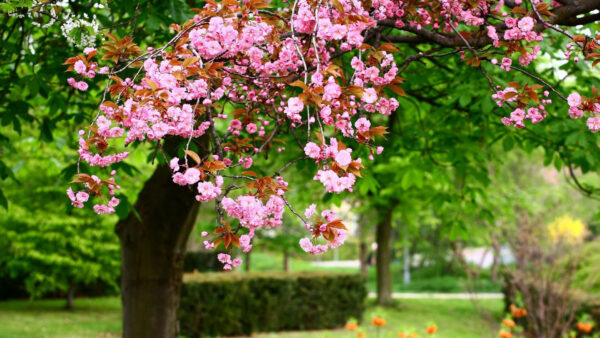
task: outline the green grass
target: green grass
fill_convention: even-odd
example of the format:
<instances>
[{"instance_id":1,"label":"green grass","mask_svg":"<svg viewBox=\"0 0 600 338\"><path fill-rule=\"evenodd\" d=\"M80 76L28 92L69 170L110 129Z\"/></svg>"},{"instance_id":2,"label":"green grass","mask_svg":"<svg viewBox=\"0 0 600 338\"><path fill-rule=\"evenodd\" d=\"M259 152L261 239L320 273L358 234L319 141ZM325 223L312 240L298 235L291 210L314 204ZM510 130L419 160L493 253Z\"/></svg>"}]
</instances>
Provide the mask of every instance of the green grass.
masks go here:
<instances>
[{"instance_id":1,"label":"green grass","mask_svg":"<svg viewBox=\"0 0 600 338\"><path fill-rule=\"evenodd\" d=\"M368 337L377 337L377 331L371 324L371 318L376 315L386 319L387 323L385 327L381 329L380 337L396 337L399 332L403 331L416 332L420 337L427 336L424 329L429 325L434 324L438 326L437 338L452 337L471 338L496 337L502 317L503 304L501 300L480 300L475 303L469 300L444 300L422 299L408 299L406 300L399 300L393 308L379 308L370 306L367 311L363 320L362 327ZM318 337L355 337L353 333L343 329L326 331L276 333L259 335L261 337L295 337L299 338ZM487 315L481 315L480 311Z\"/></svg>"},{"instance_id":2,"label":"green grass","mask_svg":"<svg viewBox=\"0 0 600 338\"><path fill-rule=\"evenodd\" d=\"M427 268L415 269L411 272L411 282L407 286L403 282L403 268L402 264L393 263L391 266L393 292L426 292L459 293L468 291L466 278L463 276L449 275L442 275L439 270L431 267ZM266 271L281 270L283 266L282 259L282 255L257 251L252 253L251 262L251 271ZM342 272L359 273L359 268L341 268L319 267L312 265L310 261L290 258L290 271L319 271ZM484 272L481 277L475 282L474 289L478 292L500 292L501 288L499 284L494 284ZM376 292L376 270L374 266L369 266L367 272L367 287L370 292Z\"/></svg>"},{"instance_id":3,"label":"green grass","mask_svg":"<svg viewBox=\"0 0 600 338\"><path fill-rule=\"evenodd\" d=\"M17 337L101 337L119 337L121 330L121 304L119 297L95 298L75 299L75 310L64 310L65 300L44 300L30 301L24 300L0 302L0 338Z\"/></svg>"},{"instance_id":4,"label":"green grass","mask_svg":"<svg viewBox=\"0 0 600 338\"><path fill-rule=\"evenodd\" d=\"M14 301L0 302L0 337L119 337L121 329L120 299L116 297L102 298L75 299L75 311L63 310L64 300ZM398 301L394 307L385 309L369 306L364 319L364 328L367 335L373 337L376 332L370 323L372 316L379 315L388 321L381 333L381 337L395 337L400 330L409 330L416 331L422 336L427 325L434 323L440 328L436 337L496 337L498 328L497 324L502 316L502 300L481 300L474 303L468 300L449 300L411 299ZM354 337L354 333L341 329L328 331L294 332L263 334L258 336L268 337ZM491 315L491 320L486 320L480 314L474 304Z\"/></svg>"}]
</instances>

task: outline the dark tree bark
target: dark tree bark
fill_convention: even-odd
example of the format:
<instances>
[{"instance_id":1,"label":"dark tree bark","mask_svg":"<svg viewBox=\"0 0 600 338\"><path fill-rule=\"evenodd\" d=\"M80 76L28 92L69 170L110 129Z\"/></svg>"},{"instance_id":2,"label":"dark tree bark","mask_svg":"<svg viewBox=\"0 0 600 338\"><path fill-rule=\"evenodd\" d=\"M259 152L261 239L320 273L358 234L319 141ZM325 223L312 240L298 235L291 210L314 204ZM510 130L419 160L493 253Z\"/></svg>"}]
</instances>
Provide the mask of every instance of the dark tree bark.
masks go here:
<instances>
[{"instance_id":1,"label":"dark tree bark","mask_svg":"<svg viewBox=\"0 0 600 338\"><path fill-rule=\"evenodd\" d=\"M392 223L393 207L390 207L377 226L377 259L376 263L377 271L377 303L380 305L388 305L392 304L392 284L390 268L391 260L391 254L390 241L392 233Z\"/></svg>"},{"instance_id":2,"label":"dark tree bark","mask_svg":"<svg viewBox=\"0 0 600 338\"><path fill-rule=\"evenodd\" d=\"M179 303L179 294L182 281L184 259L187 241L194 224L200 204L194 199L195 193L189 186L183 187L173 183L171 169L166 165L159 165L138 196L135 208L141 217L141 221L132 214L117 224L116 231L120 239L122 256L122 270L121 289L123 308L123 338L152 337L178 337L177 311ZM166 141L165 148L167 153L173 154L179 138ZM201 155L206 152L207 139L204 139Z\"/></svg>"}]
</instances>

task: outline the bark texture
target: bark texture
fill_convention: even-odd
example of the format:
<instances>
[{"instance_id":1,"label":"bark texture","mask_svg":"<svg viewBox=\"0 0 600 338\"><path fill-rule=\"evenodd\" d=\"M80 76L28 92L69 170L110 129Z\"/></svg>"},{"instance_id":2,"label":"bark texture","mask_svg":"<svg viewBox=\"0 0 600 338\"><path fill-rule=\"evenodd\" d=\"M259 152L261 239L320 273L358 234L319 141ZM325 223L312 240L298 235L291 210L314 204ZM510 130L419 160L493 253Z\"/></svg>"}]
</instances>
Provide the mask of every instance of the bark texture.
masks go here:
<instances>
[{"instance_id":1,"label":"bark texture","mask_svg":"<svg viewBox=\"0 0 600 338\"><path fill-rule=\"evenodd\" d=\"M194 200L195 193L192 189L174 184L171 179L172 173L167 165L159 165L138 196L135 207L141 217L141 221L131 213L128 217L117 224L116 231L120 239L122 256L122 270L121 289L123 308L123 338L151 337L177 337L179 333L177 318L180 288L182 283L183 265L187 241L195 221L200 204ZM165 146L167 153L173 153L177 140L168 140Z\"/></svg>"},{"instance_id":2,"label":"bark texture","mask_svg":"<svg viewBox=\"0 0 600 338\"><path fill-rule=\"evenodd\" d=\"M376 235L377 239L377 259L376 263L377 271L377 303L380 305L390 305L392 302L392 284L390 268L391 260L391 252L390 241L392 233L392 222L393 208L389 208L383 216L377 227L377 231Z\"/></svg>"}]
</instances>

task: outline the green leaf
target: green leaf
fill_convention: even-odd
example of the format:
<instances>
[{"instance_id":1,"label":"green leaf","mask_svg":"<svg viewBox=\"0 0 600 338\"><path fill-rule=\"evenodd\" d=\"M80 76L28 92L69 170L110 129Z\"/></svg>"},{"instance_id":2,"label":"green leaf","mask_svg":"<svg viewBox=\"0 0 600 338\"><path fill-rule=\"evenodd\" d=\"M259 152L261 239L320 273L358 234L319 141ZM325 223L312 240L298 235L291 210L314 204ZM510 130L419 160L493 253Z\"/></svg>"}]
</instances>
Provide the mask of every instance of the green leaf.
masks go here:
<instances>
[{"instance_id":1,"label":"green leaf","mask_svg":"<svg viewBox=\"0 0 600 338\"><path fill-rule=\"evenodd\" d=\"M1 188L0 190L0 206L2 206L6 209L8 210L8 202Z\"/></svg>"},{"instance_id":2,"label":"green leaf","mask_svg":"<svg viewBox=\"0 0 600 338\"><path fill-rule=\"evenodd\" d=\"M120 203L115 208L115 212L119 218L121 220L122 220L128 217L131 207L131 206L128 199L126 195L120 194L116 197L120 199Z\"/></svg>"},{"instance_id":3,"label":"green leaf","mask_svg":"<svg viewBox=\"0 0 600 338\"><path fill-rule=\"evenodd\" d=\"M502 143L504 151L510 151L514 146L514 139L511 134L507 134L503 139L503 141Z\"/></svg>"},{"instance_id":4,"label":"green leaf","mask_svg":"<svg viewBox=\"0 0 600 338\"><path fill-rule=\"evenodd\" d=\"M406 171L403 176L401 182L401 186L403 190L408 190L413 184L411 177L411 170L407 171Z\"/></svg>"}]
</instances>

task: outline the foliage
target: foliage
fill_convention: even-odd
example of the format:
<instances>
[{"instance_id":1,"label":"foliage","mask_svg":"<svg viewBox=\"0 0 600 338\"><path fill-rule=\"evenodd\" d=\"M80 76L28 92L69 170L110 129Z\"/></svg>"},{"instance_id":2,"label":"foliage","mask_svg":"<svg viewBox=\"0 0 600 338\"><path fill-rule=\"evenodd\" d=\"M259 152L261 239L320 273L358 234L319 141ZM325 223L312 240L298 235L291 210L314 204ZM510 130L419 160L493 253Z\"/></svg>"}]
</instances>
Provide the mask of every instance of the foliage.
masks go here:
<instances>
[{"instance_id":1,"label":"foliage","mask_svg":"<svg viewBox=\"0 0 600 338\"><path fill-rule=\"evenodd\" d=\"M195 271L200 272L215 271L220 270L220 267L218 261L216 252L200 251L188 251L185 256L184 263L184 272L191 272Z\"/></svg>"},{"instance_id":2,"label":"foliage","mask_svg":"<svg viewBox=\"0 0 600 338\"><path fill-rule=\"evenodd\" d=\"M22 133L23 139L15 140L10 144L11 151L2 158L13 174L14 179L4 183L4 187L8 197L12 202L8 210L0 214L0 274L4 279L19 288L23 287L31 297L64 294L71 289L77 294L114 294L117 289L118 277L120 273L120 253L117 238L114 234L112 225L113 219L98 220L90 217L90 210L75 210L65 203L63 185L74 168L66 163L74 158L66 145L68 141L61 132L55 132L55 141L49 145L39 142L32 133L31 128L23 128ZM10 131L7 135L14 137L14 133ZM21 295L17 293L9 296L14 297Z\"/></svg>"},{"instance_id":3,"label":"foliage","mask_svg":"<svg viewBox=\"0 0 600 338\"><path fill-rule=\"evenodd\" d=\"M573 283L574 288L595 296L600 296L600 265L597 263L600 262L600 240L595 240L590 242L582 244L580 255L579 263L575 272Z\"/></svg>"},{"instance_id":4,"label":"foliage","mask_svg":"<svg viewBox=\"0 0 600 338\"><path fill-rule=\"evenodd\" d=\"M197 274L185 276L181 294L180 317L182 333L188 336L237 335L255 332L290 330L311 330L342 327L350 317L361 318L365 308L364 301L367 293L360 275L317 273L214 273L212 274Z\"/></svg>"},{"instance_id":5,"label":"foliage","mask_svg":"<svg viewBox=\"0 0 600 338\"><path fill-rule=\"evenodd\" d=\"M100 282L104 283L114 293L117 289L117 282L120 271L119 256L119 248L115 237L111 235L110 230L98 225L73 218L61 219L27 219L24 215L20 218L4 218L0 230L0 238L1 258L0 265L2 273L11 277L23 277L27 292L33 297L40 297L47 293L59 291L66 292L71 289Z\"/></svg>"}]
</instances>

